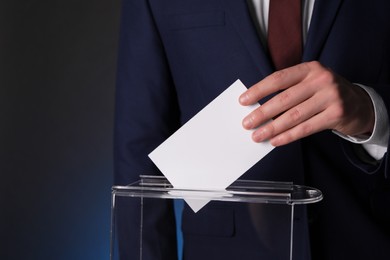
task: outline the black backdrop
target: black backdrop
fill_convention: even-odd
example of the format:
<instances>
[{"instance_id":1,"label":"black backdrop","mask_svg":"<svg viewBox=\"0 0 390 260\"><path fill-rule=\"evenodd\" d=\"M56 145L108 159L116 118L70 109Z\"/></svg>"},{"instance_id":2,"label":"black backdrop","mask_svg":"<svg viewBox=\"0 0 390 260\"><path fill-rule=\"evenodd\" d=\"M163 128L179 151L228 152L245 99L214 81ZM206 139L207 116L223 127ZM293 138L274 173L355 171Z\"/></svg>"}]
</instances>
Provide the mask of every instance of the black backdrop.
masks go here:
<instances>
[{"instance_id":1,"label":"black backdrop","mask_svg":"<svg viewBox=\"0 0 390 260\"><path fill-rule=\"evenodd\" d=\"M120 4L120 0L0 0L0 7L0 222L0 259L49 259L63 260L109 259L110 188L112 183L112 132L114 105L116 54Z\"/></svg>"}]
</instances>

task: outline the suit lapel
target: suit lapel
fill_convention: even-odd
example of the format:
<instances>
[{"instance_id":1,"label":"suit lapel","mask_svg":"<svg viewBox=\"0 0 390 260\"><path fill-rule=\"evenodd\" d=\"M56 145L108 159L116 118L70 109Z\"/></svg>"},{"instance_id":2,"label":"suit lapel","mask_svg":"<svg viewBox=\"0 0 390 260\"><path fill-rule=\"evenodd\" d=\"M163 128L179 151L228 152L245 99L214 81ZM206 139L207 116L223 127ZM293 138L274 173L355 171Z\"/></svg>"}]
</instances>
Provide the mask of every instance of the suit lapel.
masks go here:
<instances>
[{"instance_id":1,"label":"suit lapel","mask_svg":"<svg viewBox=\"0 0 390 260\"><path fill-rule=\"evenodd\" d=\"M228 20L232 25L244 44L253 60L263 77L267 76L274 71L272 63L268 55L268 52L261 42L252 18L249 11L247 0L221 0L225 5ZM343 0L316 0L313 11L312 18L305 45L302 60L305 61L317 60L321 52L337 15L339 8Z\"/></svg>"},{"instance_id":2,"label":"suit lapel","mask_svg":"<svg viewBox=\"0 0 390 260\"><path fill-rule=\"evenodd\" d=\"M322 50L331 29L340 6L343 0L316 0L313 11L312 18L309 29L303 55L303 61L317 60Z\"/></svg>"},{"instance_id":3,"label":"suit lapel","mask_svg":"<svg viewBox=\"0 0 390 260\"><path fill-rule=\"evenodd\" d=\"M227 15L228 22L232 22L231 23L235 30L239 35L244 44L253 60L263 77L268 75L273 72L273 68L270 61L266 50L262 44L258 34L249 10L247 0L223 0L225 8Z\"/></svg>"}]
</instances>

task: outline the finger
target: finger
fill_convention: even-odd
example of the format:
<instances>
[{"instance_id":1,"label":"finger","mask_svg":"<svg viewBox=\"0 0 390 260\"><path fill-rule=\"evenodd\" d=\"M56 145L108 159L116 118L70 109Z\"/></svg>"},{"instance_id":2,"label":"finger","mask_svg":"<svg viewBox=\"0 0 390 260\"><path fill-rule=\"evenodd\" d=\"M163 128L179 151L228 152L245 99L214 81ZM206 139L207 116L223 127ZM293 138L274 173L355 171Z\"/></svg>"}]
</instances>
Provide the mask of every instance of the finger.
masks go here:
<instances>
[{"instance_id":1,"label":"finger","mask_svg":"<svg viewBox=\"0 0 390 260\"><path fill-rule=\"evenodd\" d=\"M255 128L267 121L283 113L287 110L302 103L313 95L305 83L300 83L296 85L287 89L275 96L264 104L253 111L247 116L243 120L243 124L244 128L249 129Z\"/></svg>"},{"instance_id":2,"label":"finger","mask_svg":"<svg viewBox=\"0 0 390 260\"><path fill-rule=\"evenodd\" d=\"M288 130L272 138L269 142L274 146L279 146L287 144L308 136L330 128L330 123L327 121L325 116L323 114L325 113L320 113L303 122Z\"/></svg>"},{"instance_id":3,"label":"finger","mask_svg":"<svg viewBox=\"0 0 390 260\"><path fill-rule=\"evenodd\" d=\"M250 105L255 103L259 100L267 96L276 92L290 87L291 86L295 85L304 79L309 73L310 69L307 63L303 63L292 67L278 71L268 76L261 81L251 87L240 96L239 101L242 105Z\"/></svg>"},{"instance_id":4,"label":"finger","mask_svg":"<svg viewBox=\"0 0 390 260\"><path fill-rule=\"evenodd\" d=\"M317 101L316 98L311 98L302 103L298 105L293 107L281 115L276 119L261 127L253 132L253 141L259 142L270 139L298 125L316 115L324 111L326 106L324 102L322 103Z\"/></svg>"}]
</instances>

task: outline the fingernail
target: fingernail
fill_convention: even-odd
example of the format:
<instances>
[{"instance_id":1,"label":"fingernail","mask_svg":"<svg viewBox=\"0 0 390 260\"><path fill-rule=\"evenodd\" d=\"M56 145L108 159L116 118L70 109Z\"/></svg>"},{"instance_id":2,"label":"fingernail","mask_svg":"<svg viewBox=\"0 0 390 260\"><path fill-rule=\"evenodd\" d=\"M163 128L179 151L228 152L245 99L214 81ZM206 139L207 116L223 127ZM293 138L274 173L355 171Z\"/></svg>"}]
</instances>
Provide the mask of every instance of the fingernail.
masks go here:
<instances>
[{"instance_id":1,"label":"fingernail","mask_svg":"<svg viewBox=\"0 0 390 260\"><path fill-rule=\"evenodd\" d=\"M251 117L246 117L243 121L242 125L243 123L244 128L249 129L251 129L252 128L253 120Z\"/></svg>"},{"instance_id":2,"label":"fingernail","mask_svg":"<svg viewBox=\"0 0 390 260\"><path fill-rule=\"evenodd\" d=\"M265 131L263 129L259 129L257 130L253 133L252 138L255 142L260 142L264 141L264 139Z\"/></svg>"},{"instance_id":3,"label":"fingernail","mask_svg":"<svg viewBox=\"0 0 390 260\"><path fill-rule=\"evenodd\" d=\"M242 104L246 104L249 98L247 94L248 93L246 93L242 94L239 98L239 102Z\"/></svg>"}]
</instances>

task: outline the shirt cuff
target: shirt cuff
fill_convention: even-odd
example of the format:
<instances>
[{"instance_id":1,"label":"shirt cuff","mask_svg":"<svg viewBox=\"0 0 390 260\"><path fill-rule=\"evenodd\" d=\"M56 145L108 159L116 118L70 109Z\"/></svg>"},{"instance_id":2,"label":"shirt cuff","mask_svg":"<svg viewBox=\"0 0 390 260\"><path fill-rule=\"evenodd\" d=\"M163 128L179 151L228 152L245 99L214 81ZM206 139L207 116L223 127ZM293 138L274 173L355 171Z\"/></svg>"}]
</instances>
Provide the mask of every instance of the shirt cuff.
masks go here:
<instances>
[{"instance_id":1,"label":"shirt cuff","mask_svg":"<svg viewBox=\"0 0 390 260\"><path fill-rule=\"evenodd\" d=\"M375 122L373 131L371 136L353 136L345 135L337 131L333 130L333 132L342 138L356 144L362 144L363 148L367 151L367 153L375 159L378 160L382 159L387 150L388 143L389 137L390 132L389 121L387 110L382 98L371 88L360 84L356 84L366 91L370 97L372 101L374 109L375 115Z\"/></svg>"}]
</instances>

